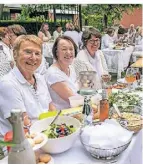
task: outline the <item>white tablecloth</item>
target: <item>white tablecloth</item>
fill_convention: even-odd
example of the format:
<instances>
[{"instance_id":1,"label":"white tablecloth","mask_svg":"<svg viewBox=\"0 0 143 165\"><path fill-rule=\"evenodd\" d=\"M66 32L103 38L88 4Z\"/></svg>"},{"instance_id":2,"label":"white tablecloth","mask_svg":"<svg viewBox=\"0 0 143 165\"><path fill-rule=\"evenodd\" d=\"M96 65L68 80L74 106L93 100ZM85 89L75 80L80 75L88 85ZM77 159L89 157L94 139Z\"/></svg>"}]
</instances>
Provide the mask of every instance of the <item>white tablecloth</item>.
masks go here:
<instances>
[{"instance_id":1,"label":"white tablecloth","mask_svg":"<svg viewBox=\"0 0 143 165\"><path fill-rule=\"evenodd\" d=\"M143 51L143 45L135 45L134 50L135 51Z\"/></svg>"},{"instance_id":2,"label":"white tablecloth","mask_svg":"<svg viewBox=\"0 0 143 165\"><path fill-rule=\"evenodd\" d=\"M128 147L123 153L112 160L100 160L96 159L93 157L85 150L80 141L79 138L76 141L72 148L65 152L60 154L52 154L52 156L54 159L54 163L57 164L98 164L109 163L126 164L142 164L143 162L143 151L142 140L143 138L142 133L142 129L141 131L134 135L131 142ZM0 164L7 164L7 159L2 159L4 160L0 160Z\"/></svg>"},{"instance_id":3,"label":"white tablecloth","mask_svg":"<svg viewBox=\"0 0 143 165\"><path fill-rule=\"evenodd\" d=\"M113 73L117 73L117 78L121 78L121 72L125 70L124 69L128 66L130 59L132 53L134 48L133 46L129 46L128 48L127 46L125 50L121 50L109 49L110 48L104 49L102 50L106 60L109 72Z\"/></svg>"},{"instance_id":4,"label":"white tablecloth","mask_svg":"<svg viewBox=\"0 0 143 165\"><path fill-rule=\"evenodd\" d=\"M132 62L136 62L136 61L138 58L143 57L143 45L135 45L132 55Z\"/></svg>"},{"instance_id":5,"label":"white tablecloth","mask_svg":"<svg viewBox=\"0 0 143 165\"><path fill-rule=\"evenodd\" d=\"M133 136L133 138L130 144L126 150L120 155L113 160L107 160L109 161L103 160L98 160L91 156L84 148L81 143L79 139L78 138L74 145L71 149L63 153L55 155L52 155L52 156L54 159L55 164L94 164L109 163L126 164L124 163L128 164L133 163L139 164L143 163L142 160L143 149L142 142L142 131L139 132Z\"/></svg>"}]
</instances>

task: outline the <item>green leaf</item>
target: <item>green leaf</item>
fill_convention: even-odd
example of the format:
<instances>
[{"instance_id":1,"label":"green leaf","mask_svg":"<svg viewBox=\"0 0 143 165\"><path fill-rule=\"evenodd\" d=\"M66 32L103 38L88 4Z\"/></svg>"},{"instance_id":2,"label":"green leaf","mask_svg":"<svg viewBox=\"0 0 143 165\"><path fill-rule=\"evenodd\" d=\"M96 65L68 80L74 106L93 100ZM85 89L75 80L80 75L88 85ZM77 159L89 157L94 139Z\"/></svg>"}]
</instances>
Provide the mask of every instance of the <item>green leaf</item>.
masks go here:
<instances>
[{"instance_id":1,"label":"green leaf","mask_svg":"<svg viewBox=\"0 0 143 165\"><path fill-rule=\"evenodd\" d=\"M14 146L15 144L11 142L5 142L1 140L0 141L0 146Z\"/></svg>"}]
</instances>

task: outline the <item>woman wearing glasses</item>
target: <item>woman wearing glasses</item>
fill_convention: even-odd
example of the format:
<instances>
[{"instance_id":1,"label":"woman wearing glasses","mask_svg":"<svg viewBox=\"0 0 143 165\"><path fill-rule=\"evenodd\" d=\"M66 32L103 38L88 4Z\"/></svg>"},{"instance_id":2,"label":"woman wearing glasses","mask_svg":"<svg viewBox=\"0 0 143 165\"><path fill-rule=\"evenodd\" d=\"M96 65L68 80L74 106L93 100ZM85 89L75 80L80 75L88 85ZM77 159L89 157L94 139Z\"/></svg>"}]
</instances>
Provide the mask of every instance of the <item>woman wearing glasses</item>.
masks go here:
<instances>
[{"instance_id":1,"label":"woman wearing glasses","mask_svg":"<svg viewBox=\"0 0 143 165\"><path fill-rule=\"evenodd\" d=\"M74 95L77 93L76 80L76 75L74 69L71 65L77 53L77 47L73 40L70 37L66 36L62 36L57 38L53 46L52 52L56 62L48 68L48 71L46 75L46 80L48 85L52 100L54 104L58 110L63 109L70 108L69 97Z\"/></svg>"},{"instance_id":2,"label":"woman wearing glasses","mask_svg":"<svg viewBox=\"0 0 143 165\"><path fill-rule=\"evenodd\" d=\"M0 130L0 134L3 135L10 130L11 130L10 119L10 114L11 110L16 108L23 110L23 114L24 118L28 114L29 118L33 120L38 118L39 114L43 112L47 112L49 110L57 109L52 105L52 101L45 81L44 77L39 74L34 73L41 63L42 57L42 41L37 36L33 35L21 35L15 40L13 48L14 54L14 58L16 62L16 66L6 75L1 79L0 84L0 124L1 128Z\"/></svg>"},{"instance_id":3,"label":"woman wearing glasses","mask_svg":"<svg viewBox=\"0 0 143 165\"><path fill-rule=\"evenodd\" d=\"M100 80L102 75L108 74L108 70L106 62L103 54L101 50L99 50L100 46L101 36L100 32L96 29L91 27L91 28L87 29L89 30L84 31L82 36L83 48L77 55L76 59L74 61L73 65L75 68L76 73L78 78L80 71L85 71L89 70L96 71L97 75L97 76L99 80L97 87L97 88L101 88ZM84 65L83 67L79 67L80 65Z\"/></svg>"}]
</instances>

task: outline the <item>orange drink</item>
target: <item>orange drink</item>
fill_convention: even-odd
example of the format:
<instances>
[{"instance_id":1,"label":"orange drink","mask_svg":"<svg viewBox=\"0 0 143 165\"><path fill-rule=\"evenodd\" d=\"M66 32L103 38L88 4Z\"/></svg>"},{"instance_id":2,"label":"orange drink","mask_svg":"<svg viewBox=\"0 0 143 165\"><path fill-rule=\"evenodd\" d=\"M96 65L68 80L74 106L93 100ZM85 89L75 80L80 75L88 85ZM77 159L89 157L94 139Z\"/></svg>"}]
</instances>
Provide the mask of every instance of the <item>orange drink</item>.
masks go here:
<instances>
[{"instance_id":1,"label":"orange drink","mask_svg":"<svg viewBox=\"0 0 143 165\"><path fill-rule=\"evenodd\" d=\"M126 74L125 79L128 83L134 83L132 82L136 81L136 76L134 75L127 75Z\"/></svg>"}]
</instances>

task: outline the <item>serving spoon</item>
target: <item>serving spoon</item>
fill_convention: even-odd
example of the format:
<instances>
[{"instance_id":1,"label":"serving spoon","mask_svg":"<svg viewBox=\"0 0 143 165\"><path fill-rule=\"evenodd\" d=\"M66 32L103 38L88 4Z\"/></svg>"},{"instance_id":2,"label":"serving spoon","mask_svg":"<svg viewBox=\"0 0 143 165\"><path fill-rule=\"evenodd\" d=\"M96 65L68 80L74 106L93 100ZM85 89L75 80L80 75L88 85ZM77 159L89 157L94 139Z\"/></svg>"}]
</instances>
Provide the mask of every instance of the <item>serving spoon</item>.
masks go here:
<instances>
[{"instance_id":1,"label":"serving spoon","mask_svg":"<svg viewBox=\"0 0 143 165\"><path fill-rule=\"evenodd\" d=\"M62 110L59 110L59 111L50 124L49 124L47 129L42 131L43 132L47 130L48 129L50 129L50 127L56 120L60 114L61 114Z\"/></svg>"}]
</instances>

